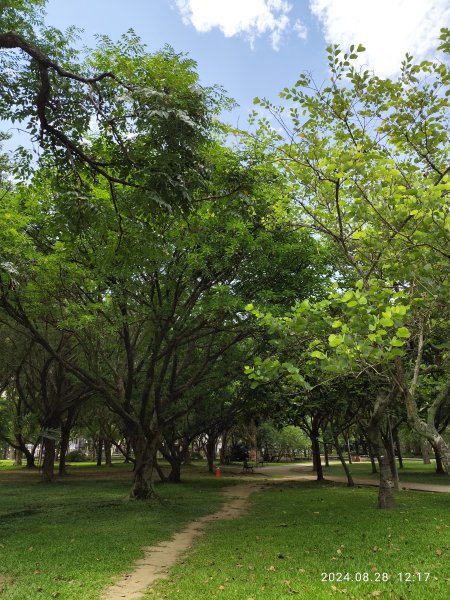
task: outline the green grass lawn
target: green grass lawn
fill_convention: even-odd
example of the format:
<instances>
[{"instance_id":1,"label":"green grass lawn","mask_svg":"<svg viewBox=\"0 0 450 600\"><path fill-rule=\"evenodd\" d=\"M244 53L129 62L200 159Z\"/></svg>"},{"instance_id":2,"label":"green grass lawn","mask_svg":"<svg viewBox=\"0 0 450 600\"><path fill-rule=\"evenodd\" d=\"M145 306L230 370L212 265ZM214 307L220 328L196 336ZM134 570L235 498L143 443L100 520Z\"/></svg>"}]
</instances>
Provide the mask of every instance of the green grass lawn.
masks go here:
<instances>
[{"instance_id":1,"label":"green grass lawn","mask_svg":"<svg viewBox=\"0 0 450 600\"><path fill-rule=\"evenodd\" d=\"M440 485L450 485L450 478L447 474L441 475L435 473L435 464L433 460L431 464L425 465L423 461L415 460L406 460L404 463L404 469L398 469L400 481L418 483L424 483ZM350 471L355 478L369 478L377 480L379 475L371 473L371 466L370 462L362 462L349 465ZM333 475L346 476L341 464L333 464L328 467L324 467L324 475L330 477Z\"/></svg>"},{"instance_id":2,"label":"green grass lawn","mask_svg":"<svg viewBox=\"0 0 450 600\"><path fill-rule=\"evenodd\" d=\"M112 576L126 571L136 559L142 556L141 548L166 539L190 520L203 514L217 510L221 502L221 487L226 482L210 477L195 475L187 478L186 483L179 485L169 484L156 486L164 502L131 502L126 500L131 480L131 467L127 465L115 465L112 469L78 465L70 470L73 474L51 485L39 483L39 474L19 468L0 471L0 596L2 600L27 600L57 597L63 600L92 600L100 597L100 592L111 580Z\"/></svg>"},{"instance_id":3,"label":"green grass lawn","mask_svg":"<svg viewBox=\"0 0 450 600\"><path fill-rule=\"evenodd\" d=\"M278 600L298 597L312 600L345 597L357 599L376 597L393 599L444 600L450 597L450 560L449 497L445 494L402 492L397 495L397 508L389 512L376 509L376 492L371 489L351 489L341 486L301 483L274 487L253 495L249 514L240 520L215 523L178 566L173 569L170 579L160 582L146 595L146 599L157 598L196 600L219 598L230 600ZM370 581L345 581L347 572L350 579L362 578Z\"/></svg>"}]
</instances>

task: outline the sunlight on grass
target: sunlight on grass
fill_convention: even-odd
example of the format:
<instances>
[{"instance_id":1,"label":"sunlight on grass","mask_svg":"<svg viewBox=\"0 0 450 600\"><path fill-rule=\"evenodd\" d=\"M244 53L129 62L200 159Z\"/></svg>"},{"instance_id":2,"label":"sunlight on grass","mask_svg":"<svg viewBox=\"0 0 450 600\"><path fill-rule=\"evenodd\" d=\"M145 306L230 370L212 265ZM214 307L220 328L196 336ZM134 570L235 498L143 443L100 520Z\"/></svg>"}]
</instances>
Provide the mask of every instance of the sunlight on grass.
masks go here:
<instances>
[{"instance_id":1,"label":"sunlight on grass","mask_svg":"<svg viewBox=\"0 0 450 600\"><path fill-rule=\"evenodd\" d=\"M424 494L416 492L402 492L397 495L398 509L391 511L381 511L375 508L376 491L308 483L269 489L263 493L253 495L249 515L237 521L217 523L173 571L170 580L159 582L146 598L197 600L212 598L274 600L293 597L317 599L339 597L339 592L351 598L381 597L417 599L448 597L448 564L450 544L450 531L448 521L448 497L444 494ZM404 580L416 572L421 573L422 581L400 581L400 572ZM336 581L338 572L353 580L360 578L364 581Z\"/></svg>"},{"instance_id":2,"label":"sunlight on grass","mask_svg":"<svg viewBox=\"0 0 450 600\"><path fill-rule=\"evenodd\" d=\"M157 485L162 501L145 502L127 501L131 472L130 466L122 465L107 469L88 469L84 479L80 468L74 475L57 481L51 485L39 483L38 474L12 471L2 473L0 480L0 586L2 600L31 600L35 598L51 598L53 593L67 600L90 600L100 597L101 590L112 581L113 577L127 570L136 559L142 556L141 548L168 538L174 532L180 529L189 521L203 514L217 510L220 504L222 483L209 478L191 480L182 485Z\"/></svg>"}]
</instances>

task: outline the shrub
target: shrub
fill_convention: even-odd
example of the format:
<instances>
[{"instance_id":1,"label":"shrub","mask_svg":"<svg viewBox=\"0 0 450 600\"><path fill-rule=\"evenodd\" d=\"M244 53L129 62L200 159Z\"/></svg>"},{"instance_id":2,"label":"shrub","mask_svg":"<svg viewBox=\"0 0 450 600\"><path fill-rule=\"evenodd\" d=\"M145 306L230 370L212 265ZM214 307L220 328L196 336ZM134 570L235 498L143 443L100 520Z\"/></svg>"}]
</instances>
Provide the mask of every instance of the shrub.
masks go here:
<instances>
[{"instance_id":1,"label":"shrub","mask_svg":"<svg viewBox=\"0 0 450 600\"><path fill-rule=\"evenodd\" d=\"M66 457L66 461L71 462L85 462L90 460L90 459L86 454L79 450L73 450L68 452Z\"/></svg>"}]
</instances>

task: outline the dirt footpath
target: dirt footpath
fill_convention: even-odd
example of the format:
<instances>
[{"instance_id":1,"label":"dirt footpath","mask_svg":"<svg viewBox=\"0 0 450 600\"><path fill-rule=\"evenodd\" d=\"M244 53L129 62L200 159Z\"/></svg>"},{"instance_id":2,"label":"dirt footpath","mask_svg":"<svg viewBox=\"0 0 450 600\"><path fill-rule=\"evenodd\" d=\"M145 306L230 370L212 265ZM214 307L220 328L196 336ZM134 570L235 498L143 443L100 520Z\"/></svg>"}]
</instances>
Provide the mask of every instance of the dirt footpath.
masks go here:
<instances>
[{"instance_id":1,"label":"dirt footpath","mask_svg":"<svg viewBox=\"0 0 450 600\"><path fill-rule=\"evenodd\" d=\"M246 513L248 496L256 490L261 488L261 484L248 482L225 488L224 493L226 501L224 508L217 512L200 518L192 522L183 530L175 534L171 540L164 541L157 545L143 548L144 552L144 557L135 563L136 568L131 572L127 574L113 586L107 589L101 597L105 600L128 600L141 598L149 586L157 580L167 577L170 569L192 545L195 539L201 535L208 524L217 520L228 520L238 518Z\"/></svg>"}]
</instances>

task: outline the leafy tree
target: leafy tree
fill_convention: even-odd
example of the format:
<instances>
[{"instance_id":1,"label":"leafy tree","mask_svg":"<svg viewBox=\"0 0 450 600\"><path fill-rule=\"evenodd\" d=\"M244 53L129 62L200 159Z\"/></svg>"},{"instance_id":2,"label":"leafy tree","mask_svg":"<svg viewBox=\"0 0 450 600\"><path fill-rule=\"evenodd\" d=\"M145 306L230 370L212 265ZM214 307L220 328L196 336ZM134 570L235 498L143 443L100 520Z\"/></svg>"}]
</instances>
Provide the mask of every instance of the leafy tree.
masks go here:
<instances>
[{"instance_id":1,"label":"leafy tree","mask_svg":"<svg viewBox=\"0 0 450 600\"><path fill-rule=\"evenodd\" d=\"M334 44L329 49L330 82L318 86L310 75L302 74L293 88L285 88L281 95L290 105L277 107L267 101L256 100L269 114L269 118L259 118L257 134L248 138L250 144L260 144L267 157L289 180L291 197L297 208L293 223L314 230L318 236L333 243L338 253L335 287L326 300L298 307L285 321L286 333L303 336L304 349L316 362L316 368L327 373L352 371L356 374L370 370L380 383L373 418L381 427L385 410L398 393L403 399L410 425L438 448L448 472L450 461L449 449L436 425L435 413L445 407L449 396L448 345L448 302L449 281L448 194L450 183L448 122L450 73L448 62L426 61L416 65L410 55L406 56L398 80L385 80L355 66L353 62L365 48L352 46L347 53ZM429 387L428 376L433 367L432 348L440 364L433 395L426 403L427 418L418 411ZM450 31L442 30L440 49L446 58L450 49Z\"/></svg>"}]
</instances>

